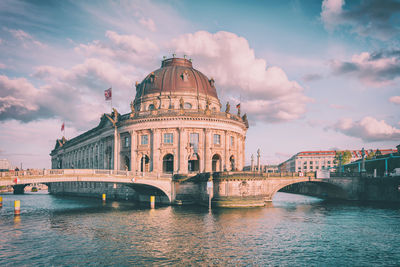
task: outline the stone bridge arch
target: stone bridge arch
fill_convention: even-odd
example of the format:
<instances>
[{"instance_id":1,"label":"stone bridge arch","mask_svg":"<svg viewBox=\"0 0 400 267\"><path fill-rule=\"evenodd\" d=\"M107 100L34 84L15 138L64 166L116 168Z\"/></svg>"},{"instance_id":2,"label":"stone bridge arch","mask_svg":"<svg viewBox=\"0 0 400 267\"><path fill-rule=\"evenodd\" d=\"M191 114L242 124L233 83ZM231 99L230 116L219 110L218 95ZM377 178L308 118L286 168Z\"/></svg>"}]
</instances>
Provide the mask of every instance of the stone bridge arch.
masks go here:
<instances>
[{"instance_id":1,"label":"stone bridge arch","mask_svg":"<svg viewBox=\"0 0 400 267\"><path fill-rule=\"evenodd\" d=\"M298 194L306 195L328 199L348 199L348 192L344 188L339 185L332 183L327 180L320 180L322 179L317 180L313 179L314 180L292 181L286 181L279 184L273 186L268 197L267 197L266 201L272 201L275 194L279 191L283 189L287 192Z\"/></svg>"},{"instance_id":2,"label":"stone bridge arch","mask_svg":"<svg viewBox=\"0 0 400 267\"><path fill-rule=\"evenodd\" d=\"M32 184L45 184L49 186L49 192L53 183L82 182L106 183L111 184L122 184L140 192L156 194L156 202L168 204L171 203L172 199L171 179L161 179L157 177L141 177L119 176L108 175L106 176L90 176L92 175L82 176L67 175L53 176L49 176L23 177L18 178L18 183L15 183L14 179L8 179L5 181L1 181L0 185L9 185L13 187L15 194L23 194L25 186ZM140 201L149 201L150 198L146 199L146 197L141 197Z\"/></svg>"}]
</instances>

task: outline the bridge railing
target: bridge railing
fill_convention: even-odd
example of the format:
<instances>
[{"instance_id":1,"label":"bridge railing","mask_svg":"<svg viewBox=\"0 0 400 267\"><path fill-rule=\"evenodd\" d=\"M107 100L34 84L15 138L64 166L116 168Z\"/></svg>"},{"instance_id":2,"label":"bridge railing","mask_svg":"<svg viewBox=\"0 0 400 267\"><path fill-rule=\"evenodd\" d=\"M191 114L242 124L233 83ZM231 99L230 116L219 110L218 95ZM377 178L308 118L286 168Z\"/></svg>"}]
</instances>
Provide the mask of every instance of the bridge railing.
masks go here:
<instances>
[{"instance_id":1,"label":"bridge railing","mask_svg":"<svg viewBox=\"0 0 400 267\"><path fill-rule=\"evenodd\" d=\"M140 179L171 179L173 174L148 173L144 173L128 171L119 170L113 171L115 170L97 169L51 169L47 170L43 169L36 169L34 170L20 171L0 172L0 178L11 178L39 176L61 176L66 175L64 176L75 175L98 175L117 176L121 176L136 177Z\"/></svg>"},{"instance_id":2,"label":"bridge railing","mask_svg":"<svg viewBox=\"0 0 400 267\"><path fill-rule=\"evenodd\" d=\"M225 172L220 172L220 175L228 175L226 176L233 175L237 175L249 177L253 177L257 176L260 177L260 176L268 178L271 177L308 177L315 178L315 172L308 172L304 173L294 172L290 172L270 173L264 173L248 171L229 171Z\"/></svg>"}]
</instances>

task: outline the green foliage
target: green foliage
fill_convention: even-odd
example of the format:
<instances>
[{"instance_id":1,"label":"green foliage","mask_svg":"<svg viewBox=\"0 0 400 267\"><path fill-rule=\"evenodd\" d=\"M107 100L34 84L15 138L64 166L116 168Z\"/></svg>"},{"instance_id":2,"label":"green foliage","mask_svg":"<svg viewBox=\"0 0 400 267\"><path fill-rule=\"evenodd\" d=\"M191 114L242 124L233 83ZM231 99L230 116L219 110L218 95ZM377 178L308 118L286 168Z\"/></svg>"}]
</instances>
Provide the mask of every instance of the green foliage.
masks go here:
<instances>
[{"instance_id":1,"label":"green foliage","mask_svg":"<svg viewBox=\"0 0 400 267\"><path fill-rule=\"evenodd\" d=\"M351 152L348 150L344 151L336 151L335 159L334 159L339 165L340 158L340 154L341 156L341 164L343 165L349 163L350 163L351 159Z\"/></svg>"},{"instance_id":2,"label":"green foliage","mask_svg":"<svg viewBox=\"0 0 400 267\"><path fill-rule=\"evenodd\" d=\"M375 157L375 153L376 152L373 151L369 152L368 157L367 155L366 160L369 160L374 158Z\"/></svg>"}]
</instances>

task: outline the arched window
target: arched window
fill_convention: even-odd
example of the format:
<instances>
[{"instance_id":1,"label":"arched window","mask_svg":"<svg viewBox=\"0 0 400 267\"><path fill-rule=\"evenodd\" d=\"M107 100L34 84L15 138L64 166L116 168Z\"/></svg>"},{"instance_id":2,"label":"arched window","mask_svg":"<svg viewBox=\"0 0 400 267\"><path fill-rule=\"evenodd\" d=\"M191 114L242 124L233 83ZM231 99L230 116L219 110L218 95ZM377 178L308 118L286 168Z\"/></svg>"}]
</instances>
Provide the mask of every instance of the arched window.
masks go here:
<instances>
[{"instance_id":1,"label":"arched window","mask_svg":"<svg viewBox=\"0 0 400 267\"><path fill-rule=\"evenodd\" d=\"M174 164L174 156L171 154L166 154L163 158L163 172L166 173L171 173L173 172Z\"/></svg>"},{"instance_id":2,"label":"arched window","mask_svg":"<svg viewBox=\"0 0 400 267\"><path fill-rule=\"evenodd\" d=\"M189 172L194 172L199 171L199 155L197 153L193 153L193 154L189 156L188 163L188 168Z\"/></svg>"},{"instance_id":3,"label":"arched window","mask_svg":"<svg viewBox=\"0 0 400 267\"><path fill-rule=\"evenodd\" d=\"M220 172L221 170L221 158L218 154L214 154L216 155L213 155L212 160L212 171L215 172Z\"/></svg>"},{"instance_id":4,"label":"arched window","mask_svg":"<svg viewBox=\"0 0 400 267\"><path fill-rule=\"evenodd\" d=\"M155 106L152 104L151 103L148 107L148 111L149 109L150 111L155 109Z\"/></svg>"},{"instance_id":5,"label":"arched window","mask_svg":"<svg viewBox=\"0 0 400 267\"><path fill-rule=\"evenodd\" d=\"M187 102L185 103L184 104L184 109L191 109L192 107L193 106L189 103Z\"/></svg>"},{"instance_id":6,"label":"arched window","mask_svg":"<svg viewBox=\"0 0 400 267\"><path fill-rule=\"evenodd\" d=\"M143 155L141 159L141 172L149 172L149 157L147 155Z\"/></svg>"}]
</instances>

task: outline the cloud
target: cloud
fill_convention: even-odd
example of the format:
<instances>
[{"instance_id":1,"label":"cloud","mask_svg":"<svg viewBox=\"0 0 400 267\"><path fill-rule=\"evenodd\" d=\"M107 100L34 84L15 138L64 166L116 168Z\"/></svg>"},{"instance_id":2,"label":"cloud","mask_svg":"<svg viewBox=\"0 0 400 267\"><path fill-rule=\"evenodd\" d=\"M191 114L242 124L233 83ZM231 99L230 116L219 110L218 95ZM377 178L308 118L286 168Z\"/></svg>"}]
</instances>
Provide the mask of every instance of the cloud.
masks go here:
<instances>
[{"instance_id":1,"label":"cloud","mask_svg":"<svg viewBox=\"0 0 400 267\"><path fill-rule=\"evenodd\" d=\"M247 40L233 33L221 31L214 34L204 31L199 31L193 34L184 34L173 40L169 45L172 50L181 54L187 54L194 58L194 67L204 72L209 77L215 78L216 86L219 90L219 97L223 100L228 100L239 101L240 95L242 98L242 106L245 111L254 116L254 119L270 122L277 122L288 121L300 118L306 111L306 104L312 100L304 94L304 90L297 82L289 80L286 74L281 68L274 66L267 66L266 60L256 57Z\"/></svg>"},{"instance_id":2,"label":"cloud","mask_svg":"<svg viewBox=\"0 0 400 267\"><path fill-rule=\"evenodd\" d=\"M301 78L305 81L308 82L313 81L320 80L324 77L320 74L312 73L310 74L305 75Z\"/></svg>"},{"instance_id":3,"label":"cloud","mask_svg":"<svg viewBox=\"0 0 400 267\"><path fill-rule=\"evenodd\" d=\"M42 48L44 48L47 46L41 42L37 40L32 36L28 33L20 29L16 30L17 29L9 29L5 27L3 29L9 32L15 38L22 42L25 48L26 47L30 46L30 44L33 44Z\"/></svg>"},{"instance_id":4,"label":"cloud","mask_svg":"<svg viewBox=\"0 0 400 267\"><path fill-rule=\"evenodd\" d=\"M6 65L1 63L0 64L0 69L6 69Z\"/></svg>"},{"instance_id":5,"label":"cloud","mask_svg":"<svg viewBox=\"0 0 400 267\"><path fill-rule=\"evenodd\" d=\"M400 96L393 96L389 98L389 100L390 102L395 104L400 105Z\"/></svg>"},{"instance_id":6,"label":"cloud","mask_svg":"<svg viewBox=\"0 0 400 267\"><path fill-rule=\"evenodd\" d=\"M142 66L148 66L149 63L154 63L155 57L160 49L157 45L147 38L141 38L135 35L121 35L113 31L107 31L105 35L108 38L109 42L96 40L86 45L82 44L78 45L75 49L76 52L81 52L88 56L94 56L127 63L139 64Z\"/></svg>"},{"instance_id":7,"label":"cloud","mask_svg":"<svg viewBox=\"0 0 400 267\"><path fill-rule=\"evenodd\" d=\"M387 40L398 35L400 31L400 29L396 23L396 16L400 11L400 2L396 0L363 0L359 3L350 5L345 7L345 0L324 0L322 3L321 19L327 29L332 30L340 26L350 28L352 32L354 32L361 36L368 36L382 40Z\"/></svg>"},{"instance_id":8,"label":"cloud","mask_svg":"<svg viewBox=\"0 0 400 267\"><path fill-rule=\"evenodd\" d=\"M321 18L324 23L325 27L327 27L327 29L331 30L338 24L337 20L341 15L343 11L342 8L344 4L344 0L325 0L322 2L321 13Z\"/></svg>"},{"instance_id":9,"label":"cloud","mask_svg":"<svg viewBox=\"0 0 400 267\"><path fill-rule=\"evenodd\" d=\"M354 137L359 138L367 142L382 141L390 141L388 140L396 141L400 140L400 129L394 127L389 125L383 120L378 120L372 117L367 116L359 121L354 121L349 118L344 118L339 121L331 128L346 135Z\"/></svg>"},{"instance_id":10,"label":"cloud","mask_svg":"<svg viewBox=\"0 0 400 267\"><path fill-rule=\"evenodd\" d=\"M141 18L139 21L139 23L149 29L150 31L155 32L156 30L156 26L153 20L150 18L144 19L146 18Z\"/></svg>"},{"instance_id":11,"label":"cloud","mask_svg":"<svg viewBox=\"0 0 400 267\"><path fill-rule=\"evenodd\" d=\"M371 53L365 52L357 55L353 55L350 61L345 61L333 60L330 64L334 74L339 75L351 75L356 77L365 84L375 86L381 86L386 85L399 77L400 77L400 50L393 50L391 51L383 51Z\"/></svg>"}]
</instances>

